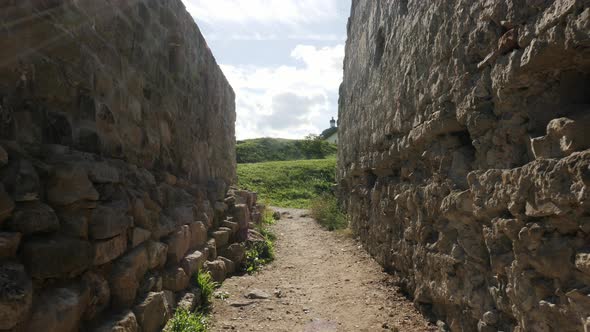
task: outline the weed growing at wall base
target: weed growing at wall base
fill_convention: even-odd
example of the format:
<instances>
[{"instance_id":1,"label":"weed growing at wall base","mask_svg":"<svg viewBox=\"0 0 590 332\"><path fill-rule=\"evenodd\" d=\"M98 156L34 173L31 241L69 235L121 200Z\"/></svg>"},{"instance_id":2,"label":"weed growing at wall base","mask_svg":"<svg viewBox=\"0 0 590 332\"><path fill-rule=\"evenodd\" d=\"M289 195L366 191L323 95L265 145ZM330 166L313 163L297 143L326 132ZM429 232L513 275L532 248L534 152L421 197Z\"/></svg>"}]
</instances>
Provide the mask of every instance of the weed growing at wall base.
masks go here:
<instances>
[{"instance_id":1,"label":"weed growing at wall base","mask_svg":"<svg viewBox=\"0 0 590 332\"><path fill-rule=\"evenodd\" d=\"M204 306L207 307L211 304L211 298L213 293L215 289L219 287L219 283L215 282L209 272L205 272L199 271L195 276L196 285L200 291L201 299Z\"/></svg>"},{"instance_id":2,"label":"weed growing at wall base","mask_svg":"<svg viewBox=\"0 0 590 332\"><path fill-rule=\"evenodd\" d=\"M259 270L263 266L273 261L275 257L274 250L274 242L276 239L276 235L266 228L264 223L257 226L257 230L261 237L262 238L249 240L246 244L246 249L247 247L244 271L248 273L253 273Z\"/></svg>"},{"instance_id":3,"label":"weed growing at wall base","mask_svg":"<svg viewBox=\"0 0 590 332\"><path fill-rule=\"evenodd\" d=\"M311 211L312 217L321 225L331 231L342 229L348 227L348 221L346 215L342 212L334 195L326 194L312 202Z\"/></svg>"},{"instance_id":4,"label":"weed growing at wall base","mask_svg":"<svg viewBox=\"0 0 590 332\"><path fill-rule=\"evenodd\" d=\"M169 322L163 332L208 332L208 321L207 317L203 314L199 313L192 313L184 308L178 308L175 313L175 314Z\"/></svg>"}]
</instances>

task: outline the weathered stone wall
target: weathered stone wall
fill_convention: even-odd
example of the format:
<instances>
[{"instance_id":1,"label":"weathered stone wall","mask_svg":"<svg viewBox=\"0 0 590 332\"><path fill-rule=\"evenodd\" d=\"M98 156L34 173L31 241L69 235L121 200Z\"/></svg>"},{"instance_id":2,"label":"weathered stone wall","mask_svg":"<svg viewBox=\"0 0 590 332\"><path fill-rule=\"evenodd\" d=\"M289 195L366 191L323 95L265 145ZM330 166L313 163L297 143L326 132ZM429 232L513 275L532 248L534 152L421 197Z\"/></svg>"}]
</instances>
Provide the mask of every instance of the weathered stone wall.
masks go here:
<instances>
[{"instance_id":1,"label":"weathered stone wall","mask_svg":"<svg viewBox=\"0 0 590 332\"><path fill-rule=\"evenodd\" d=\"M383 266L399 275L410 296L427 313L453 331L590 331L590 134L590 2L586 0L455 0L433 1L409 0L381 1L353 0L340 101L338 173L341 199L351 217L353 229Z\"/></svg>"},{"instance_id":2,"label":"weathered stone wall","mask_svg":"<svg viewBox=\"0 0 590 332\"><path fill-rule=\"evenodd\" d=\"M0 4L0 331L112 331L155 331L161 328L177 304L192 307L198 304L198 297L191 292L193 273L202 268L210 270L218 281L233 271L243 258L244 247L234 243L246 238L249 220L258 218L255 195L229 189L235 178L234 93L215 61L196 25L179 0L138 0L116 1L72 0L2 0Z\"/></svg>"}]
</instances>

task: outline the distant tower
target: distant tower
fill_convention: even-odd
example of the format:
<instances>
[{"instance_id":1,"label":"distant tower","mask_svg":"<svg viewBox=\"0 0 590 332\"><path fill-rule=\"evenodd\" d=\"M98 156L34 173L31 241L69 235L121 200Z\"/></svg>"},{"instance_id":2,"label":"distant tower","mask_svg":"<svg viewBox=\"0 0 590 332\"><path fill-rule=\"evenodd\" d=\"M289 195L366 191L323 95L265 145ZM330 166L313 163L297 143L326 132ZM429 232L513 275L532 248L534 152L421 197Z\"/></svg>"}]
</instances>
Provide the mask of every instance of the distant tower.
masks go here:
<instances>
[{"instance_id":1,"label":"distant tower","mask_svg":"<svg viewBox=\"0 0 590 332\"><path fill-rule=\"evenodd\" d=\"M332 118L330 122L330 126L331 128L335 128L336 126L336 122L332 116Z\"/></svg>"}]
</instances>

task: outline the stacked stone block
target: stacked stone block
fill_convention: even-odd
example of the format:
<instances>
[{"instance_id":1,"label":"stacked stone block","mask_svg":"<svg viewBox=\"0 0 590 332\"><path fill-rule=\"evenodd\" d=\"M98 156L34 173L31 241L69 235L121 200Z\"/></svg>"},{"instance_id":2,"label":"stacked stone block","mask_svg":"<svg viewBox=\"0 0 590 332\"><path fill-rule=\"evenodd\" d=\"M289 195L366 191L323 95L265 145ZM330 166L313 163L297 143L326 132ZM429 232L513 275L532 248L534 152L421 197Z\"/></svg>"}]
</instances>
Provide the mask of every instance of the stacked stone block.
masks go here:
<instances>
[{"instance_id":1,"label":"stacked stone block","mask_svg":"<svg viewBox=\"0 0 590 332\"><path fill-rule=\"evenodd\" d=\"M590 331L589 216L590 142L588 131L590 108L590 3L584 0L412 1L381 1L353 0L349 23L343 84L340 93L338 174L341 200L351 218L353 229L383 266L400 277L400 281L417 305L445 331Z\"/></svg>"},{"instance_id":2,"label":"stacked stone block","mask_svg":"<svg viewBox=\"0 0 590 332\"><path fill-rule=\"evenodd\" d=\"M158 331L178 306L193 309L200 304L192 279L198 271L209 270L220 281L239 267L244 257L240 234L247 234L250 218L257 215L255 194L229 189L235 178L235 97L198 28L180 0L135 0L114 2L86 0L10 0L0 2L0 204L0 331ZM242 196L247 198L246 207L234 205Z\"/></svg>"}]
</instances>

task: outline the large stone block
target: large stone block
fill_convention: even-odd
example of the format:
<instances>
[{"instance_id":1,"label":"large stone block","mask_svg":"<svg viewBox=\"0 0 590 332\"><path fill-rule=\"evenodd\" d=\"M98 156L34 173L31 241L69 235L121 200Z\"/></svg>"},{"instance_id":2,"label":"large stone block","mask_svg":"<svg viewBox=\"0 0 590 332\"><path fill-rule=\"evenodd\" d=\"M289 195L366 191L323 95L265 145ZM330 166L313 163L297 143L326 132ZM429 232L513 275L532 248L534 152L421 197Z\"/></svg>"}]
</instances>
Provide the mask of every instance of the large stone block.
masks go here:
<instances>
[{"instance_id":1,"label":"large stone block","mask_svg":"<svg viewBox=\"0 0 590 332\"><path fill-rule=\"evenodd\" d=\"M226 220L221 223L221 225L222 227L227 228L231 230L231 236L235 236L238 232L240 228L238 223L232 221Z\"/></svg>"},{"instance_id":2,"label":"large stone block","mask_svg":"<svg viewBox=\"0 0 590 332\"><path fill-rule=\"evenodd\" d=\"M92 215L89 224L89 234L92 239L106 239L114 237L124 233L128 228L132 226L132 219L128 216L124 214L124 211L108 206L101 205L92 211Z\"/></svg>"},{"instance_id":3,"label":"large stone block","mask_svg":"<svg viewBox=\"0 0 590 332\"><path fill-rule=\"evenodd\" d=\"M189 224L190 229L191 233L191 242L190 247L194 249L195 248L199 248L205 245L207 241L207 229L203 222L200 221L196 221Z\"/></svg>"},{"instance_id":4,"label":"large stone block","mask_svg":"<svg viewBox=\"0 0 590 332\"><path fill-rule=\"evenodd\" d=\"M73 209L74 210L65 209L67 210L58 211L58 215L60 224L60 233L67 236L72 237L83 239L89 239L89 217L85 210Z\"/></svg>"},{"instance_id":5,"label":"large stone block","mask_svg":"<svg viewBox=\"0 0 590 332\"><path fill-rule=\"evenodd\" d=\"M126 251L127 247L127 234L121 234L111 239L93 242L94 256L93 265L101 265L109 262L119 257Z\"/></svg>"},{"instance_id":6,"label":"large stone block","mask_svg":"<svg viewBox=\"0 0 590 332\"><path fill-rule=\"evenodd\" d=\"M516 8L509 0L470 2L469 13L460 14L455 10L467 2L456 0L440 2L354 0L349 21L343 83L340 87L338 137L337 196L350 221L351 228L368 252L387 270L394 270L404 281L412 297L452 331L583 331L587 310L576 309L575 301L588 302L587 292L575 299L567 286L588 284L587 235L583 221L588 212L588 195L590 155L588 91L590 61L584 48L590 12L584 1L540 1Z\"/></svg>"},{"instance_id":7,"label":"large stone block","mask_svg":"<svg viewBox=\"0 0 590 332\"><path fill-rule=\"evenodd\" d=\"M8 154L5 149L1 146L0 147L0 167L7 165L8 161Z\"/></svg>"},{"instance_id":8,"label":"large stone block","mask_svg":"<svg viewBox=\"0 0 590 332\"><path fill-rule=\"evenodd\" d=\"M218 248L222 248L228 244L230 239L231 231L231 229L223 227L220 227L217 231L213 232L212 235L216 242L216 244Z\"/></svg>"},{"instance_id":9,"label":"large stone block","mask_svg":"<svg viewBox=\"0 0 590 332\"><path fill-rule=\"evenodd\" d=\"M50 332L74 332L79 331L81 319L88 303L88 298L76 287L67 287L47 290L42 293L36 298L31 317L28 321L27 330L29 332L45 331Z\"/></svg>"},{"instance_id":10,"label":"large stone block","mask_svg":"<svg viewBox=\"0 0 590 332\"><path fill-rule=\"evenodd\" d=\"M227 258L222 256L219 256L218 259L224 262L225 266L226 273L226 277L228 277L235 273L237 268L236 263L230 259Z\"/></svg>"},{"instance_id":11,"label":"large stone block","mask_svg":"<svg viewBox=\"0 0 590 332\"><path fill-rule=\"evenodd\" d=\"M83 167L88 170L88 176L91 181L95 183L120 183L120 175L118 169L104 162L93 162L91 163L84 163Z\"/></svg>"},{"instance_id":12,"label":"large stone block","mask_svg":"<svg viewBox=\"0 0 590 332\"><path fill-rule=\"evenodd\" d=\"M189 250L191 242L191 234L189 226L185 225L178 228L176 232L167 238L164 239L163 242L168 245L167 261L171 264L175 264L179 263Z\"/></svg>"},{"instance_id":13,"label":"large stone block","mask_svg":"<svg viewBox=\"0 0 590 332\"><path fill-rule=\"evenodd\" d=\"M166 305L166 300L163 292L156 293L149 293L145 299L141 303L134 307L133 311L141 328L141 332L157 332L161 330L171 315Z\"/></svg>"},{"instance_id":14,"label":"large stone block","mask_svg":"<svg viewBox=\"0 0 590 332\"><path fill-rule=\"evenodd\" d=\"M27 274L23 266L15 263L6 262L0 264L0 330L9 330L22 323L26 320L30 312L32 306L33 290L31 279Z\"/></svg>"},{"instance_id":15,"label":"large stone block","mask_svg":"<svg viewBox=\"0 0 590 332\"><path fill-rule=\"evenodd\" d=\"M47 205L39 202L28 202L24 203L19 203L16 210L14 211L12 219L7 224L7 228L13 231L21 232L26 235L38 233L49 233L57 231L60 226L58 219L53 209Z\"/></svg>"},{"instance_id":16,"label":"large stone block","mask_svg":"<svg viewBox=\"0 0 590 332\"><path fill-rule=\"evenodd\" d=\"M11 257L15 256L19 247L22 238L22 234L18 233L8 232L0 232L0 259L5 258Z\"/></svg>"},{"instance_id":17,"label":"large stone block","mask_svg":"<svg viewBox=\"0 0 590 332\"><path fill-rule=\"evenodd\" d=\"M168 248L166 244L159 242L152 241L148 241L145 245L147 250L149 262L149 269L158 269L163 267L166 263Z\"/></svg>"},{"instance_id":18,"label":"large stone block","mask_svg":"<svg viewBox=\"0 0 590 332\"><path fill-rule=\"evenodd\" d=\"M204 267L204 271L209 272L211 275L214 281L219 282L223 282L225 279L227 274L226 267L224 261L220 260L216 260L214 261L209 261L205 262Z\"/></svg>"},{"instance_id":19,"label":"large stone block","mask_svg":"<svg viewBox=\"0 0 590 332\"><path fill-rule=\"evenodd\" d=\"M88 272L83 275L82 281L84 288L84 295L89 299L83 317L84 320L89 321L95 318L106 309L107 309L110 303L110 289L107 280L102 275L92 272Z\"/></svg>"},{"instance_id":20,"label":"large stone block","mask_svg":"<svg viewBox=\"0 0 590 332\"><path fill-rule=\"evenodd\" d=\"M4 190L4 186L0 183L0 225L7 219L11 216L13 211L15 207L15 203L14 202L8 193Z\"/></svg>"},{"instance_id":21,"label":"large stone block","mask_svg":"<svg viewBox=\"0 0 590 332\"><path fill-rule=\"evenodd\" d=\"M165 290L169 290L174 292L178 292L187 288L189 284L189 277L182 268L178 267L172 267L167 269L162 273L162 277L163 287Z\"/></svg>"},{"instance_id":22,"label":"large stone block","mask_svg":"<svg viewBox=\"0 0 590 332\"><path fill-rule=\"evenodd\" d=\"M32 239L25 242L23 246L23 258L25 265L33 278L43 279L52 278L61 278L74 277L82 273L92 264L93 258L93 253L90 243L80 240L58 237Z\"/></svg>"},{"instance_id":23,"label":"large stone block","mask_svg":"<svg viewBox=\"0 0 590 332\"><path fill-rule=\"evenodd\" d=\"M0 176L7 191L11 194L15 202L26 202L39 200L40 196L41 186L40 180L34 165L31 161L24 159L20 159L12 162L1 171Z\"/></svg>"},{"instance_id":24,"label":"large stone block","mask_svg":"<svg viewBox=\"0 0 590 332\"><path fill-rule=\"evenodd\" d=\"M47 198L52 205L63 206L69 205L81 201L95 201L99 199L99 194L88 177L88 173L78 165L66 165L64 166L56 167L47 185Z\"/></svg>"},{"instance_id":25,"label":"large stone block","mask_svg":"<svg viewBox=\"0 0 590 332\"><path fill-rule=\"evenodd\" d=\"M235 243L233 244L232 244L227 248L221 252L221 255L228 258L234 262L238 265L239 265L244 261L246 254L246 249L243 244Z\"/></svg>"},{"instance_id":26,"label":"large stone block","mask_svg":"<svg viewBox=\"0 0 590 332\"><path fill-rule=\"evenodd\" d=\"M145 242L151 238L151 232L142 228L138 227L134 227L129 233L129 241L132 247L136 247L141 244Z\"/></svg>"},{"instance_id":27,"label":"large stone block","mask_svg":"<svg viewBox=\"0 0 590 332\"><path fill-rule=\"evenodd\" d=\"M236 204L233 210L234 221L238 223L240 230L238 233L237 240L241 242L246 240L248 232L249 224L251 221L250 211L247 205L243 204Z\"/></svg>"},{"instance_id":28,"label":"large stone block","mask_svg":"<svg viewBox=\"0 0 590 332\"><path fill-rule=\"evenodd\" d=\"M145 274L148 270L149 266L148 254L145 246L141 245L126 254L115 262L109 278L109 283L111 291L112 305L115 309L127 308L131 307L136 298L140 282Z\"/></svg>"},{"instance_id":29,"label":"large stone block","mask_svg":"<svg viewBox=\"0 0 590 332\"><path fill-rule=\"evenodd\" d=\"M201 269L207 258L203 253L199 251L195 251L184 258L181 262L181 266L189 277L191 277Z\"/></svg>"},{"instance_id":30,"label":"large stone block","mask_svg":"<svg viewBox=\"0 0 590 332\"><path fill-rule=\"evenodd\" d=\"M139 332L139 326L135 314L131 311L127 311L123 313L115 315L109 318L103 323L99 326L91 330L91 332Z\"/></svg>"},{"instance_id":31,"label":"large stone block","mask_svg":"<svg viewBox=\"0 0 590 332\"><path fill-rule=\"evenodd\" d=\"M204 250L206 250L208 253L208 260L214 260L216 259L218 254L217 249L216 239L212 238L207 241L207 244Z\"/></svg>"}]
</instances>

